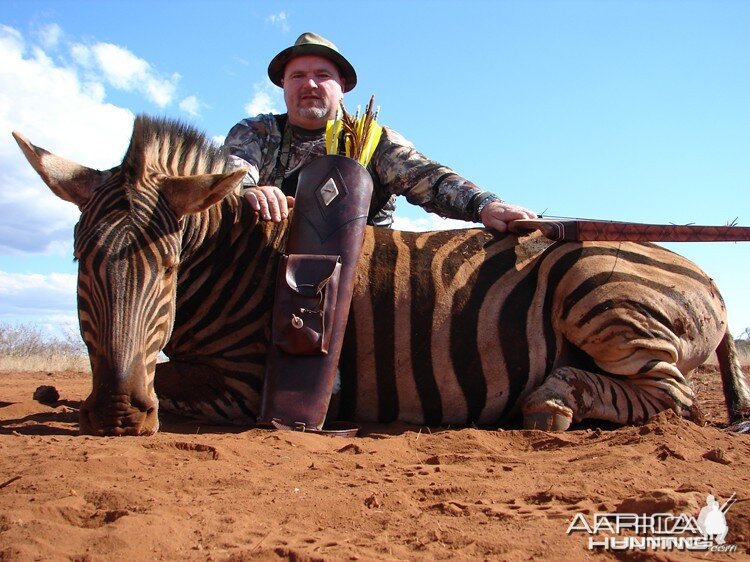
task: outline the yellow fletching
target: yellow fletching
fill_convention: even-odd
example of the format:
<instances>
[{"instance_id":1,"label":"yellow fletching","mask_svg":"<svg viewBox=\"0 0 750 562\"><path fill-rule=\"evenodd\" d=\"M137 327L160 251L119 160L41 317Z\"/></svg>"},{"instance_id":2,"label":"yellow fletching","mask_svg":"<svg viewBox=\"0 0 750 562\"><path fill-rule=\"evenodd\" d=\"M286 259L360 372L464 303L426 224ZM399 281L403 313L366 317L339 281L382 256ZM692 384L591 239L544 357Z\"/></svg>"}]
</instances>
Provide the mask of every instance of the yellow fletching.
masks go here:
<instances>
[{"instance_id":1,"label":"yellow fletching","mask_svg":"<svg viewBox=\"0 0 750 562\"><path fill-rule=\"evenodd\" d=\"M373 121L370 126L371 127L359 160L362 165L366 167L369 163L373 155L382 134L382 126Z\"/></svg>"},{"instance_id":2,"label":"yellow fletching","mask_svg":"<svg viewBox=\"0 0 750 562\"><path fill-rule=\"evenodd\" d=\"M332 143L333 131L335 127L335 121L329 120L326 124L325 140L326 152L327 154L331 154Z\"/></svg>"},{"instance_id":3,"label":"yellow fletching","mask_svg":"<svg viewBox=\"0 0 750 562\"><path fill-rule=\"evenodd\" d=\"M326 150L327 154L339 154L340 150L341 139L343 136L343 155L356 160L364 166L368 165L373 155L382 134L382 127L376 123L377 111L373 114L374 96L372 96L364 114L360 117L353 117L346 112L342 101L340 118L327 122L325 136Z\"/></svg>"},{"instance_id":4,"label":"yellow fletching","mask_svg":"<svg viewBox=\"0 0 750 562\"><path fill-rule=\"evenodd\" d=\"M341 120L337 119L326 122L326 154L338 154L339 150L339 140L342 129L342 124Z\"/></svg>"}]
</instances>

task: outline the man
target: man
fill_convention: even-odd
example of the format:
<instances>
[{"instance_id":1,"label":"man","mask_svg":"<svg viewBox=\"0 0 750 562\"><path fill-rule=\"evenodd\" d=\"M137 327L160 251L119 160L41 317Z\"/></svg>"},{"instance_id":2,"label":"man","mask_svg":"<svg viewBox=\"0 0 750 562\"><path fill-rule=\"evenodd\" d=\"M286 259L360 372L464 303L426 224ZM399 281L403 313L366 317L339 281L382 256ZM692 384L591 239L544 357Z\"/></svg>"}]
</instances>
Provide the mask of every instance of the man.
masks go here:
<instances>
[{"instance_id":1,"label":"man","mask_svg":"<svg viewBox=\"0 0 750 562\"><path fill-rule=\"evenodd\" d=\"M243 183L243 194L264 220L280 221L285 219L292 204L299 171L314 158L325 154L325 122L334 118L344 94L355 87L357 80L355 69L330 41L314 33L303 33L293 46L283 50L269 63L268 74L272 82L283 89L287 113L283 115L266 114L242 120L230 130L225 142L230 154L229 168L248 167L249 171ZM537 217L532 211L506 203L490 192L484 191L449 168L427 158L391 128L385 127L368 168L375 187L367 222L380 226L392 226L396 195L404 195L407 200L441 216L483 223L487 227L505 233L508 221Z\"/></svg>"}]
</instances>

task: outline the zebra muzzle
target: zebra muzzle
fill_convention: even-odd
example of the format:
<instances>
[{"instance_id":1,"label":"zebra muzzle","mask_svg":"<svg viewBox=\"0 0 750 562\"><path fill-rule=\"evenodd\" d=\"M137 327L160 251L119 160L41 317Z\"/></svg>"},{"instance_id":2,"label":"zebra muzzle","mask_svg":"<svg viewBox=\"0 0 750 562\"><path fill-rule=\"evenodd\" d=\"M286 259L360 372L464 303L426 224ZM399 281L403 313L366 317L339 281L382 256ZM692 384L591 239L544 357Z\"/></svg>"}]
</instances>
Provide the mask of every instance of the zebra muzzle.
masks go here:
<instances>
[{"instance_id":1,"label":"zebra muzzle","mask_svg":"<svg viewBox=\"0 0 750 562\"><path fill-rule=\"evenodd\" d=\"M80 433L84 434L104 436L135 435L149 435L155 433L159 427L157 399L144 398L140 399L129 394L113 394L108 396L90 396L82 405L79 413Z\"/></svg>"}]
</instances>

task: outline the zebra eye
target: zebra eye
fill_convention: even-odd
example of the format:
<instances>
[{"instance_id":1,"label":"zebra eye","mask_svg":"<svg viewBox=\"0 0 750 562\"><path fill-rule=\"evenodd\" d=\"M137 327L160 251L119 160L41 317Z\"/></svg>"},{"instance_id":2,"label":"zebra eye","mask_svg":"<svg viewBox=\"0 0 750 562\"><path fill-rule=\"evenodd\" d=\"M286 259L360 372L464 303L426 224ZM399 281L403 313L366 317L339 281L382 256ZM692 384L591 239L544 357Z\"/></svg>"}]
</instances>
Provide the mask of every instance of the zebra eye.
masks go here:
<instances>
[{"instance_id":1,"label":"zebra eye","mask_svg":"<svg viewBox=\"0 0 750 562\"><path fill-rule=\"evenodd\" d=\"M174 270L179 260L173 255L169 255L164 258L163 264L164 270L164 276L170 275Z\"/></svg>"}]
</instances>

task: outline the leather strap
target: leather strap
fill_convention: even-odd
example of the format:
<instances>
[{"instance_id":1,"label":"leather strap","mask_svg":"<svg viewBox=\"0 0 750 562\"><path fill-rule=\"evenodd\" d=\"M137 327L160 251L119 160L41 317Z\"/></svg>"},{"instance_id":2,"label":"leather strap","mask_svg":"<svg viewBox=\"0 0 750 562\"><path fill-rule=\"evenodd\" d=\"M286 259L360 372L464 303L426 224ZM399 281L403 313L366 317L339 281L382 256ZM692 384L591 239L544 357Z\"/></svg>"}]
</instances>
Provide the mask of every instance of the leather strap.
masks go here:
<instances>
[{"instance_id":1,"label":"leather strap","mask_svg":"<svg viewBox=\"0 0 750 562\"><path fill-rule=\"evenodd\" d=\"M330 422L324 425L322 429L318 429L308 426L303 422L296 422L292 424L285 424L277 419L273 419L270 423L273 428L281 430L286 430L297 431L335 437L339 437L352 438L356 436L360 429L358 425L347 422Z\"/></svg>"}]
</instances>

